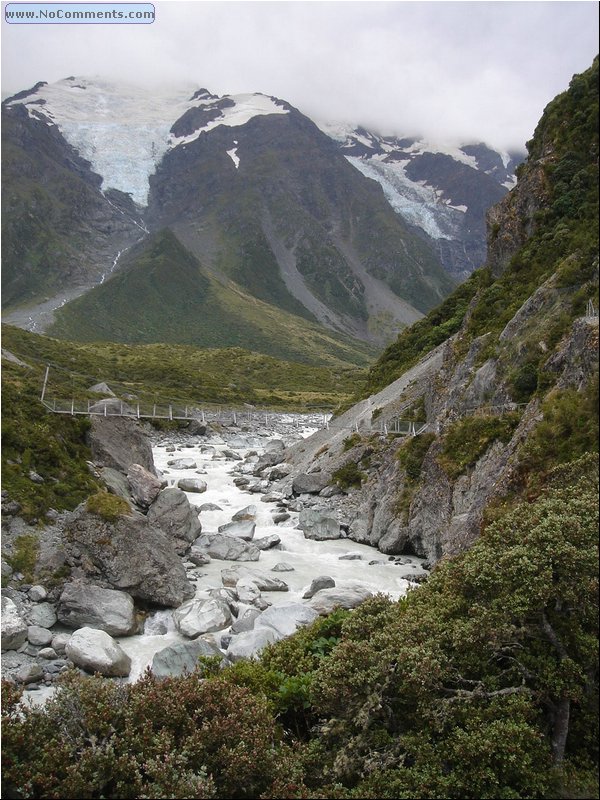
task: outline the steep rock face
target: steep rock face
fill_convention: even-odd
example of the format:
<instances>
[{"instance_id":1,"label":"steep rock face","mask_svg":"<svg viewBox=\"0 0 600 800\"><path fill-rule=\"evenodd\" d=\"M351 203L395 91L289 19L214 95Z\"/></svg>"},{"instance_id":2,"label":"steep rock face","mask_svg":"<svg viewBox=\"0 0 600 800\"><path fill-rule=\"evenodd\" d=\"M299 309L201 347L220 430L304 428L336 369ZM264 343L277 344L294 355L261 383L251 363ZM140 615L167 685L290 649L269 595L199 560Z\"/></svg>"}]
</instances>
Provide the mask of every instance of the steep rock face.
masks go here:
<instances>
[{"instance_id":1,"label":"steep rock face","mask_svg":"<svg viewBox=\"0 0 600 800\"><path fill-rule=\"evenodd\" d=\"M3 188L2 199L3 267L3 307L78 287L88 287L102 281L104 275L110 272L119 253L138 239L142 233L138 213L128 197L116 191L103 195L100 190L101 178L65 139L58 128L41 116L30 116L22 105L9 105L5 102L2 107Z\"/></svg>"}]
</instances>

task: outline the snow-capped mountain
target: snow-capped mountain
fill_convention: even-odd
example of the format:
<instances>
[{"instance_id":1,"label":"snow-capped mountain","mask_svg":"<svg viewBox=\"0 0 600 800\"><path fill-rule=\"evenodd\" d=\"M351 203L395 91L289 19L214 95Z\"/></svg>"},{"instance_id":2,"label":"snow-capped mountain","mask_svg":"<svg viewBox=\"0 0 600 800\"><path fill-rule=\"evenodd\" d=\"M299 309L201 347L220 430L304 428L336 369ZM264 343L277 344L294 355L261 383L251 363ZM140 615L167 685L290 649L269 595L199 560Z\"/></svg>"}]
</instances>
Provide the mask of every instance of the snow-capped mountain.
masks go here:
<instances>
[{"instance_id":1,"label":"snow-capped mountain","mask_svg":"<svg viewBox=\"0 0 600 800\"><path fill-rule=\"evenodd\" d=\"M10 306L56 293L62 306L75 281L82 291L101 284L102 291L76 301L79 318L72 335L101 335L92 328L96 310L108 318L117 299L113 296L104 308L98 297L109 297L112 272L130 269L138 282L145 279L146 239L155 259L157 233L170 231L198 266L194 268L172 239L159 239L186 264L188 286L193 268L228 288L236 287L270 306L346 335L379 344L438 303L454 286L448 271L462 277L484 262L484 211L504 194L511 175L511 163L483 145L446 149L413 140L377 136L362 129L322 129L286 102L263 94L219 95L193 87L157 90L72 77L51 85L42 83L3 102L5 153L4 224L6 301ZM131 329L156 338L146 307L136 309L136 292L131 292ZM171 294L174 315L190 299ZM125 324L120 340L129 336Z\"/></svg>"},{"instance_id":2,"label":"snow-capped mountain","mask_svg":"<svg viewBox=\"0 0 600 800\"><path fill-rule=\"evenodd\" d=\"M349 162L364 175L380 183L390 205L409 224L414 226L426 236L436 249L444 267L461 280L484 263L486 253L485 230L485 212L517 183L514 171L525 155L520 153L497 152L483 143L458 146L409 137L382 136L360 127L319 121L319 127L333 139Z\"/></svg>"}]
</instances>

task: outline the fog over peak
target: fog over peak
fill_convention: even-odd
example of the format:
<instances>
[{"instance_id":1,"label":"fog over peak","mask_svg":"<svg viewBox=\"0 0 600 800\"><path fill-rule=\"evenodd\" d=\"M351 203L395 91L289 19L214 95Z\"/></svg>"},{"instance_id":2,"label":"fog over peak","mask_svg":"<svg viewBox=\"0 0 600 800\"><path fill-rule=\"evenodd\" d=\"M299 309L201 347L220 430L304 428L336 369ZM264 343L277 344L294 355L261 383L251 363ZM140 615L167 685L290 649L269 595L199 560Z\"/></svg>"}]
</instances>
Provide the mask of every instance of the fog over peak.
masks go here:
<instances>
[{"instance_id":1,"label":"fog over peak","mask_svg":"<svg viewBox=\"0 0 600 800\"><path fill-rule=\"evenodd\" d=\"M388 135L419 135L450 142L486 142L504 149L520 149L531 136L545 105L567 86L573 74L587 69L598 49L598 5L589 2L166 2L158 0L153 25L11 25L3 21L2 74L3 93L14 93L42 80L53 82L72 75L95 76L149 86L198 86L220 95L259 92L286 100L314 119L348 121Z\"/></svg>"}]
</instances>

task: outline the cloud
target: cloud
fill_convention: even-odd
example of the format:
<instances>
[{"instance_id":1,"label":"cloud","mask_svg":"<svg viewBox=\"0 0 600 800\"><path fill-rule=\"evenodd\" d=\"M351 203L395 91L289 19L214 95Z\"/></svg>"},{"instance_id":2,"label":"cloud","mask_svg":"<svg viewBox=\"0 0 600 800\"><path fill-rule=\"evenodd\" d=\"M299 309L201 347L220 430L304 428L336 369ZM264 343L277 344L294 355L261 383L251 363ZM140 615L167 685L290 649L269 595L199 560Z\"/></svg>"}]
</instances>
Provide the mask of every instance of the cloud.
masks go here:
<instances>
[{"instance_id":1,"label":"cloud","mask_svg":"<svg viewBox=\"0 0 600 800\"><path fill-rule=\"evenodd\" d=\"M363 123L386 133L421 133L437 140L484 140L503 147L520 147L531 135L546 103L566 87L572 75L587 68L598 49L598 6L590 2L165 2L157 1L157 18L153 25L97 26L3 25L3 88L14 92L41 80L54 81L70 75L98 75L148 84L195 83L218 93L260 91L282 97L313 117Z\"/></svg>"}]
</instances>

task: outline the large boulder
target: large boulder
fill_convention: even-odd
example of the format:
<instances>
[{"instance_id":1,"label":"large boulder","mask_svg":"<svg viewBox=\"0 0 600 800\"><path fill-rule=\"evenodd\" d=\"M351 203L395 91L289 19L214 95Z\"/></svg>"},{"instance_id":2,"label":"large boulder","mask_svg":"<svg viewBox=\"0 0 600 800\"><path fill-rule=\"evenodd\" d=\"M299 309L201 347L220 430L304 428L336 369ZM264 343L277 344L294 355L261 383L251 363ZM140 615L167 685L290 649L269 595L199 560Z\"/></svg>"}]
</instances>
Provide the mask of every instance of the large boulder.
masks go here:
<instances>
[{"instance_id":1,"label":"large boulder","mask_svg":"<svg viewBox=\"0 0 600 800\"><path fill-rule=\"evenodd\" d=\"M46 628L51 628L57 621L57 615L54 607L51 603L45 602L33 605L27 613L27 618L30 624Z\"/></svg>"},{"instance_id":2,"label":"large boulder","mask_svg":"<svg viewBox=\"0 0 600 800\"><path fill-rule=\"evenodd\" d=\"M197 514L186 495L182 490L175 488L166 488L160 492L148 510L147 518L150 524L159 529L168 536L173 545L176 552L180 555L184 554L203 530Z\"/></svg>"},{"instance_id":3,"label":"large boulder","mask_svg":"<svg viewBox=\"0 0 600 800\"><path fill-rule=\"evenodd\" d=\"M147 508L151 505L158 495L162 486L162 482L153 474L139 464L131 464L128 469L127 474L127 479L131 490L131 494L135 502L143 508Z\"/></svg>"},{"instance_id":4,"label":"large boulder","mask_svg":"<svg viewBox=\"0 0 600 800\"><path fill-rule=\"evenodd\" d=\"M236 586L238 581L242 578L249 578L257 587L261 591L289 591L289 586L283 581L259 570L243 568L237 568L233 569L226 569L221 571L222 581L224 586Z\"/></svg>"},{"instance_id":5,"label":"large boulder","mask_svg":"<svg viewBox=\"0 0 600 800\"><path fill-rule=\"evenodd\" d=\"M309 624L319 617L319 613L305 604L297 603L282 605L269 608L262 613L255 623L254 629L265 628L272 628L280 637L286 637L292 635L298 628Z\"/></svg>"},{"instance_id":6,"label":"large boulder","mask_svg":"<svg viewBox=\"0 0 600 800\"><path fill-rule=\"evenodd\" d=\"M2 596L1 601L1 650L16 650L24 644L27 640L28 625L20 615L16 605L9 597Z\"/></svg>"},{"instance_id":7,"label":"large boulder","mask_svg":"<svg viewBox=\"0 0 600 800\"><path fill-rule=\"evenodd\" d=\"M309 606L319 614L325 616L329 614L337 608L348 609L352 609L359 605L365 600L373 595L370 591L362 587L356 586L348 588L329 588L318 591L310 601Z\"/></svg>"},{"instance_id":8,"label":"large boulder","mask_svg":"<svg viewBox=\"0 0 600 800\"><path fill-rule=\"evenodd\" d=\"M258 608L251 607L240 613L240 614L231 627L231 634L237 634L248 631L253 629L257 618L259 617L262 612Z\"/></svg>"},{"instance_id":9,"label":"large boulder","mask_svg":"<svg viewBox=\"0 0 600 800\"><path fill-rule=\"evenodd\" d=\"M232 517L232 521L236 522L241 521L254 521L256 517L257 511L257 505L250 505L241 509L235 513Z\"/></svg>"},{"instance_id":10,"label":"large boulder","mask_svg":"<svg viewBox=\"0 0 600 800\"><path fill-rule=\"evenodd\" d=\"M341 536L341 528L339 522L334 517L330 516L323 512L312 509L304 509L300 512L298 525L303 531L305 538L320 541L324 540L339 539Z\"/></svg>"},{"instance_id":11,"label":"large boulder","mask_svg":"<svg viewBox=\"0 0 600 800\"><path fill-rule=\"evenodd\" d=\"M265 550L273 548L277 546L281 543L281 538L276 534L268 534L270 535L253 540L253 544L260 550Z\"/></svg>"},{"instance_id":12,"label":"large boulder","mask_svg":"<svg viewBox=\"0 0 600 800\"><path fill-rule=\"evenodd\" d=\"M150 442L140 427L137 421L121 417L106 417L92 416L90 429L87 435L87 440L91 450L94 462L100 465L114 468L122 473L126 473L130 465L136 463L148 470L151 474L156 474Z\"/></svg>"},{"instance_id":13,"label":"large boulder","mask_svg":"<svg viewBox=\"0 0 600 800\"><path fill-rule=\"evenodd\" d=\"M244 659L257 658L260 652L265 646L282 638L273 628L264 627L243 632L236 636L232 637L231 641L226 652L227 657L234 662Z\"/></svg>"},{"instance_id":14,"label":"large boulder","mask_svg":"<svg viewBox=\"0 0 600 800\"><path fill-rule=\"evenodd\" d=\"M168 466L172 467L174 469L197 469L197 463L193 458L185 457L184 458L172 459L167 462Z\"/></svg>"},{"instance_id":15,"label":"large boulder","mask_svg":"<svg viewBox=\"0 0 600 800\"><path fill-rule=\"evenodd\" d=\"M324 473L301 473L294 478L292 485L292 489L295 494L317 494L323 490L331 481L331 475Z\"/></svg>"},{"instance_id":16,"label":"large boulder","mask_svg":"<svg viewBox=\"0 0 600 800\"><path fill-rule=\"evenodd\" d=\"M59 600L58 609L58 620L68 627L76 629L86 627L102 630L113 636L126 636L134 633L136 626L135 610L133 601L130 595L121 591L102 588L79 582L72 582L65 586Z\"/></svg>"},{"instance_id":17,"label":"large boulder","mask_svg":"<svg viewBox=\"0 0 600 800\"><path fill-rule=\"evenodd\" d=\"M64 535L65 547L73 565L78 567L79 572L96 583L105 583L106 587L125 591L133 597L159 606L176 607L194 594L194 588L188 581L184 567L169 538L142 515L123 515L113 522L107 521L97 515L88 513L83 503L72 513L65 526Z\"/></svg>"},{"instance_id":18,"label":"large boulder","mask_svg":"<svg viewBox=\"0 0 600 800\"><path fill-rule=\"evenodd\" d=\"M193 672L197 665L199 657L221 656L220 651L212 644L201 639L196 639L169 646L157 652L154 656L150 668L152 673L158 678L174 677Z\"/></svg>"},{"instance_id":19,"label":"large boulder","mask_svg":"<svg viewBox=\"0 0 600 800\"><path fill-rule=\"evenodd\" d=\"M309 589L304 592L303 599L310 599L318 592L323 589L334 588L336 585L335 580L329 576L319 576L311 581Z\"/></svg>"},{"instance_id":20,"label":"large boulder","mask_svg":"<svg viewBox=\"0 0 600 800\"><path fill-rule=\"evenodd\" d=\"M117 677L128 677L131 667L131 660L118 644L110 635L103 631L86 627L84 627L74 632L66 646L65 651L68 658L76 665L89 672L98 672L104 676Z\"/></svg>"},{"instance_id":21,"label":"large boulder","mask_svg":"<svg viewBox=\"0 0 600 800\"><path fill-rule=\"evenodd\" d=\"M226 602L217 598L212 598L203 600L190 600L175 610L173 617L177 629L184 635L192 639L202 634L221 630L229 626L232 620L231 613Z\"/></svg>"},{"instance_id":22,"label":"large boulder","mask_svg":"<svg viewBox=\"0 0 600 800\"><path fill-rule=\"evenodd\" d=\"M254 536L256 525L254 521L234 521L218 527L218 531L224 535L239 538L249 542Z\"/></svg>"},{"instance_id":23,"label":"large boulder","mask_svg":"<svg viewBox=\"0 0 600 800\"><path fill-rule=\"evenodd\" d=\"M245 542L242 538L228 536L221 534L213 534L209 535L202 535L194 543L206 552L210 557L218 560L237 561L258 561L260 556L260 550L252 544Z\"/></svg>"},{"instance_id":24,"label":"large boulder","mask_svg":"<svg viewBox=\"0 0 600 800\"><path fill-rule=\"evenodd\" d=\"M119 471L111 467L105 467L100 470L100 475L108 490L111 493L122 497L127 500L129 500L131 496L131 492L129 483L126 477Z\"/></svg>"},{"instance_id":25,"label":"large boulder","mask_svg":"<svg viewBox=\"0 0 600 800\"><path fill-rule=\"evenodd\" d=\"M207 491L207 483L201 479L193 478L181 478L177 484L178 488L185 492L196 493L202 493Z\"/></svg>"}]
</instances>

